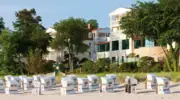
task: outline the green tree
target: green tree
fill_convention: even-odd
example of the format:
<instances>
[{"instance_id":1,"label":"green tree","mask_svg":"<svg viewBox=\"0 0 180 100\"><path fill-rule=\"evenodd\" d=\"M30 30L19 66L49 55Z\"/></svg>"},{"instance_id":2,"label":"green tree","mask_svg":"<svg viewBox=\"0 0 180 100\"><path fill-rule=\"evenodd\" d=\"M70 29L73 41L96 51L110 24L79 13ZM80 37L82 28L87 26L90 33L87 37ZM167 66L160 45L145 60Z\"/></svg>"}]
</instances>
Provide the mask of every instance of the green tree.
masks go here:
<instances>
[{"instance_id":1,"label":"green tree","mask_svg":"<svg viewBox=\"0 0 180 100\"><path fill-rule=\"evenodd\" d=\"M35 9L26 10L28 9L24 9L17 12L16 13L16 22L13 23L15 31L15 34L19 36L20 37L16 44L18 44L16 53L22 55L22 58L26 58L27 60L26 65L27 63L27 70L28 71L31 73L32 73L32 70L30 70L28 70L29 69L33 69L32 67L32 61L36 61L30 59L35 56L41 57L41 61L43 59L43 55L47 54L48 52L48 50L47 49L50 44L51 37L50 36L50 35L45 32L45 28L41 25L41 21L42 21L41 17L36 15L36 13ZM36 72L36 70L33 70L35 74ZM33 66L33 67L37 67L38 66ZM31 52L31 53L28 52L32 51ZM37 69L37 68L33 68L35 69ZM37 72L39 72L38 69ZM38 49L38 54L37 52ZM41 56L38 55L40 54Z\"/></svg>"},{"instance_id":2,"label":"green tree","mask_svg":"<svg viewBox=\"0 0 180 100\"><path fill-rule=\"evenodd\" d=\"M33 71L28 69L32 69L32 65L32 63L38 63L36 62L43 60L43 56L48 53L47 47L49 46L51 38L50 35L45 32L45 28L41 25L41 17L36 15L36 13L35 9L26 10L28 9L24 9L17 12L16 13L16 21L13 23L15 31L11 31L7 29L3 30L1 35L0 36L0 41L2 45L1 58L2 58L2 65L0 66L4 66L3 64L6 64L6 66L11 66L10 68L8 67L5 68L9 70L9 71L13 71L15 74L19 74L28 73L26 72L32 73L32 72ZM39 57L36 60L33 60L30 59L35 57ZM40 71L38 70L32 70L35 71L33 73L37 73ZM34 67L36 67L33 69L38 69L37 66L33 66ZM41 57L41 60L37 60L38 59L40 59ZM38 53L37 51L38 49Z\"/></svg>"},{"instance_id":3,"label":"green tree","mask_svg":"<svg viewBox=\"0 0 180 100\"><path fill-rule=\"evenodd\" d=\"M24 63L22 62L21 55L17 53L17 49L18 45L17 43L19 39L20 39L18 35L14 34L14 32L8 29L4 29L3 31L2 29L2 34L0 36L0 40L2 48L1 47L0 57L0 61L1 65L0 65L2 69L7 71L8 72L13 72L15 74L22 74L27 71L26 70Z\"/></svg>"},{"instance_id":4,"label":"green tree","mask_svg":"<svg viewBox=\"0 0 180 100\"><path fill-rule=\"evenodd\" d=\"M180 10L180 2L177 0L159 0L159 4L163 12L164 12L162 16L163 16L163 19L161 23L161 26L165 26L163 27L163 31L159 41L160 43L165 45L167 43L170 47L169 53L165 55L167 55L166 67L167 66L171 67L171 70L177 71L178 69L179 71L178 66L179 57L180 45L180 22L179 17L180 19L180 14L178 13ZM175 47L173 47L173 42L177 43L176 44Z\"/></svg>"},{"instance_id":5,"label":"green tree","mask_svg":"<svg viewBox=\"0 0 180 100\"><path fill-rule=\"evenodd\" d=\"M135 36L133 35L144 37L148 39L152 39L156 41L159 45L161 45L163 50L166 55L166 66L168 67L169 71L177 71L177 69L179 58L180 57L176 55L179 55L179 44L180 42L179 37L180 39L179 27L180 23L179 25L178 19L180 15L178 12L179 10L180 12L180 6L179 8L180 2L177 1L179 0L160 0L156 3L152 2L137 2L137 4L132 6L134 7L132 9L127 15L128 16L124 16L120 22L122 29L123 27L124 33L131 37ZM165 52L167 51L163 48L168 44L170 47L170 48L169 52ZM176 42L176 44L175 48L173 48L173 42Z\"/></svg>"},{"instance_id":6,"label":"green tree","mask_svg":"<svg viewBox=\"0 0 180 100\"><path fill-rule=\"evenodd\" d=\"M4 18L0 17L0 34L3 28L4 29L5 28L3 19Z\"/></svg>"},{"instance_id":7,"label":"green tree","mask_svg":"<svg viewBox=\"0 0 180 100\"><path fill-rule=\"evenodd\" d=\"M80 18L75 18L71 17L69 18L64 20L60 20L62 21L56 23L54 26L54 27L57 31L57 33L56 38L52 41L54 41L53 46L57 49L64 48L64 47L68 48L69 54L72 56L69 56L69 62L70 70L73 71L73 63L72 58L74 58L73 55L76 54L85 52L89 48L88 45L84 44L84 42L83 41L87 39L88 34L89 30L88 31L87 23L84 19Z\"/></svg>"},{"instance_id":8,"label":"green tree","mask_svg":"<svg viewBox=\"0 0 180 100\"><path fill-rule=\"evenodd\" d=\"M96 29L100 26L99 25L97 21L98 20L92 19L90 20L88 20L87 23L90 24L91 28L91 30Z\"/></svg>"},{"instance_id":9,"label":"green tree","mask_svg":"<svg viewBox=\"0 0 180 100\"><path fill-rule=\"evenodd\" d=\"M29 53L27 58L28 64L28 65L27 69L30 74L38 74L43 72L44 70L44 59L42 59L41 51L37 49L35 51L29 50Z\"/></svg>"},{"instance_id":10,"label":"green tree","mask_svg":"<svg viewBox=\"0 0 180 100\"><path fill-rule=\"evenodd\" d=\"M50 35L45 33L45 28L41 25L41 21L42 21L41 17L36 15L36 13L35 9L29 9L31 10L24 9L16 13L16 22L13 23L16 33L20 35L21 36L21 40L19 41L19 45L18 52L22 53L25 56L27 56L29 48L30 50L31 48L34 52L36 49L36 48L40 49L42 53L43 54L48 52L46 48L49 46Z\"/></svg>"}]
</instances>

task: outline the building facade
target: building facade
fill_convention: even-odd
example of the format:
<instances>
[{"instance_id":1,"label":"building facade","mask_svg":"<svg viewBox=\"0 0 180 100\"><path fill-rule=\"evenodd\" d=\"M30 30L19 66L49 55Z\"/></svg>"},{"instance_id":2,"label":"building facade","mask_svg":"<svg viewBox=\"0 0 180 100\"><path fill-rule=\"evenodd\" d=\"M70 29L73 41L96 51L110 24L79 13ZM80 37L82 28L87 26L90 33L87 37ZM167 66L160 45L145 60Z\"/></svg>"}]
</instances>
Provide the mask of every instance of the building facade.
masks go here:
<instances>
[{"instance_id":1,"label":"building facade","mask_svg":"<svg viewBox=\"0 0 180 100\"><path fill-rule=\"evenodd\" d=\"M92 50L93 54L92 58L94 58L91 60L96 61L98 56L97 57L97 53L101 51L102 49L103 51L106 45L103 45L99 46L99 44L104 44L102 43L107 42L107 40L110 35L110 29L108 28L101 28L93 30L92 31L93 45L93 52Z\"/></svg>"},{"instance_id":2,"label":"building facade","mask_svg":"<svg viewBox=\"0 0 180 100\"><path fill-rule=\"evenodd\" d=\"M94 30L90 33L88 35L87 39L84 41L82 42L89 46L89 48L86 52L77 54L75 54L75 58L76 57L80 60L84 58L94 61L96 61L97 56L96 58L97 49L96 44L97 42L106 41L106 36L109 35L110 31L109 33L109 28L103 28L95 30ZM64 56L67 52L68 54L68 49L66 48L58 51L53 49L49 47L48 50L49 52L47 56L46 54L46 59L49 60L60 61L64 60ZM50 34L53 37L51 38L55 38L56 34L57 33L55 29L51 28L48 28L46 31L46 33Z\"/></svg>"},{"instance_id":3,"label":"building facade","mask_svg":"<svg viewBox=\"0 0 180 100\"><path fill-rule=\"evenodd\" d=\"M127 38L125 34L123 34L123 30L121 28L119 24L119 22L122 17L122 16L126 15L127 12L131 10L127 8L118 8L109 14L110 20L110 35L107 40L108 41L99 44L98 47L101 48L104 46L104 49L100 51L98 51L97 55L97 59L102 58L109 58L113 61L117 61L121 63L122 62L127 61L125 62L137 61L139 57L147 56L154 57L155 59L155 61L157 61L165 56L161 47L156 44L153 40L143 39L138 38L138 37L133 40L131 38ZM137 55L137 57L131 58L128 57L129 54L131 54L133 53Z\"/></svg>"}]
</instances>

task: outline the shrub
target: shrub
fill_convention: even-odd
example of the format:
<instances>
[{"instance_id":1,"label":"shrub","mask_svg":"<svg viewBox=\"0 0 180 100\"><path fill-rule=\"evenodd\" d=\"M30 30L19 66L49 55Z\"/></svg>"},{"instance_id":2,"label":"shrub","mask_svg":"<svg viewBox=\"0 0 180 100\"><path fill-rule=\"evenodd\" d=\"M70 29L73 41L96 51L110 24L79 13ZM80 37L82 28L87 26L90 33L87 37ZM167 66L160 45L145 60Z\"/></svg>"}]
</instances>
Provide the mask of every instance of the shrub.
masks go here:
<instances>
[{"instance_id":1,"label":"shrub","mask_svg":"<svg viewBox=\"0 0 180 100\"><path fill-rule=\"evenodd\" d=\"M11 72L7 70L3 69L0 69L0 76L4 76L9 74L10 75L14 75L13 72Z\"/></svg>"},{"instance_id":2,"label":"shrub","mask_svg":"<svg viewBox=\"0 0 180 100\"><path fill-rule=\"evenodd\" d=\"M147 80L146 79L146 75L143 74L145 73L138 73L140 74L135 74L134 78L135 78L140 82Z\"/></svg>"},{"instance_id":3,"label":"shrub","mask_svg":"<svg viewBox=\"0 0 180 100\"><path fill-rule=\"evenodd\" d=\"M52 60L48 60L44 62L44 68L43 68L45 73L53 72L54 71L53 64L56 62Z\"/></svg>"},{"instance_id":4,"label":"shrub","mask_svg":"<svg viewBox=\"0 0 180 100\"><path fill-rule=\"evenodd\" d=\"M163 65L160 63L154 63L154 64L150 69L149 68L150 72L161 72L163 69Z\"/></svg>"},{"instance_id":5,"label":"shrub","mask_svg":"<svg viewBox=\"0 0 180 100\"><path fill-rule=\"evenodd\" d=\"M163 71L165 72L169 72L169 70L165 64L163 66Z\"/></svg>"},{"instance_id":6,"label":"shrub","mask_svg":"<svg viewBox=\"0 0 180 100\"><path fill-rule=\"evenodd\" d=\"M81 71L84 73L97 73L102 72L109 71L110 61L109 59L101 59L97 60L95 63L92 61L88 61L88 60L81 64Z\"/></svg>"},{"instance_id":7,"label":"shrub","mask_svg":"<svg viewBox=\"0 0 180 100\"><path fill-rule=\"evenodd\" d=\"M88 61L88 59L87 58L83 58L78 62L81 63L85 63L83 62Z\"/></svg>"},{"instance_id":8,"label":"shrub","mask_svg":"<svg viewBox=\"0 0 180 100\"><path fill-rule=\"evenodd\" d=\"M140 72L148 72L150 68L154 65L154 58L146 56L145 57L141 57L137 63L139 73Z\"/></svg>"},{"instance_id":9,"label":"shrub","mask_svg":"<svg viewBox=\"0 0 180 100\"><path fill-rule=\"evenodd\" d=\"M76 68L74 71L74 73L82 73L82 68Z\"/></svg>"},{"instance_id":10,"label":"shrub","mask_svg":"<svg viewBox=\"0 0 180 100\"><path fill-rule=\"evenodd\" d=\"M108 71L108 69L110 65L110 59L104 58L100 58L102 59L98 59L95 64L96 70L95 68L96 72L103 72Z\"/></svg>"},{"instance_id":11,"label":"shrub","mask_svg":"<svg viewBox=\"0 0 180 100\"><path fill-rule=\"evenodd\" d=\"M90 61L84 61L86 62L82 63L82 72L89 73L91 73L96 72L94 73L98 72L98 68L95 67L94 62Z\"/></svg>"},{"instance_id":12,"label":"shrub","mask_svg":"<svg viewBox=\"0 0 180 100\"><path fill-rule=\"evenodd\" d=\"M30 74L34 74L41 73L44 71L43 67L44 69L43 63L44 65L44 61L43 58L41 54L41 50L37 49L35 51L31 50L29 51L27 59L27 65L28 65L27 70Z\"/></svg>"},{"instance_id":13,"label":"shrub","mask_svg":"<svg viewBox=\"0 0 180 100\"><path fill-rule=\"evenodd\" d=\"M127 63L122 63L120 66L120 72L137 72L137 66L136 62L125 62Z\"/></svg>"},{"instance_id":14,"label":"shrub","mask_svg":"<svg viewBox=\"0 0 180 100\"><path fill-rule=\"evenodd\" d=\"M131 53L126 57L136 57L136 54L135 53Z\"/></svg>"},{"instance_id":15,"label":"shrub","mask_svg":"<svg viewBox=\"0 0 180 100\"><path fill-rule=\"evenodd\" d=\"M109 72L120 72L120 68L118 64L117 63L114 63L110 64L109 68Z\"/></svg>"}]
</instances>

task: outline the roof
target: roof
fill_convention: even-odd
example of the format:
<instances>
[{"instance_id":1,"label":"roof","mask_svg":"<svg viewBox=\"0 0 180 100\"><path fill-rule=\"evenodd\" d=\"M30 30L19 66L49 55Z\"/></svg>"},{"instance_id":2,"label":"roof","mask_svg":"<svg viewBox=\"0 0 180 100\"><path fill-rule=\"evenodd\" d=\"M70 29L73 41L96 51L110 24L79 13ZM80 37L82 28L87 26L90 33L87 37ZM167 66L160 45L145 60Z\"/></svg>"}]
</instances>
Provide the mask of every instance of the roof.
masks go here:
<instances>
[{"instance_id":1,"label":"roof","mask_svg":"<svg viewBox=\"0 0 180 100\"><path fill-rule=\"evenodd\" d=\"M104 28L99 28L97 29L93 29L92 31L102 30Z\"/></svg>"},{"instance_id":2,"label":"roof","mask_svg":"<svg viewBox=\"0 0 180 100\"><path fill-rule=\"evenodd\" d=\"M110 29L108 28L100 28L92 30L92 32L103 33L108 34L106 33L110 33Z\"/></svg>"},{"instance_id":3,"label":"roof","mask_svg":"<svg viewBox=\"0 0 180 100\"><path fill-rule=\"evenodd\" d=\"M55 34L57 31L56 30L52 28L48 28L46 31L46 33Z\"/></svg>"},{"instance_id":4,"label":"roof","mask_svg":"<svg viewBox=\"0 0 180 100\"><path fill-rule=\"evenodd\" d=\"M118 8L110 13L109 16L118 15L119 14L123 14L131 10L132 9L127 8L123 8L121 7L119 8Z\"/></svg>"}]
</instances>

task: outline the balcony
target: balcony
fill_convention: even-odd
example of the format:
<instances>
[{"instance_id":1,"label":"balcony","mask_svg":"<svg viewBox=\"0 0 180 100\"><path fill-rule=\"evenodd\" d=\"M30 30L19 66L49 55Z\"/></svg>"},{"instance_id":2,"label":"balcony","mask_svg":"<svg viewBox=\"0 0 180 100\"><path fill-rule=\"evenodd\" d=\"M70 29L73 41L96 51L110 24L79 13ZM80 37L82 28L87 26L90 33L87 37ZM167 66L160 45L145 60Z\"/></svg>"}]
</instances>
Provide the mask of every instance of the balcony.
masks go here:
<instances>
[{"instance_id":1,"label":"balcony","mask_svg":"<svg viewBox=\"0 0 180 100\"><path fill-rule=\"evenodd\" d=\"M108 37L107 36L106 41L111 41L111 39L112 38Z\"/></svg>"},{"instance_id":2,"label":"balcony","mask_svg":"<svg viewBox=\"0 0 180 100\"><path fill-rule=\"evenodd\" d=\"M139 57L134 57L130 58L126 58L122 59L123 58L119 59L119 63L123 63L132 62L138 62L139 61Z\"/></svg>"},{"instance_id":3,"label":"balcony","mask_svg":"<svg viewBox=\"0 0 180 100\"><path fill-rule=\"evenodd\" d=\"M97 52L97 59L102 58L109 58L109 56L110 56L108 51L104 52Z\"/></svg>"},{"instance_id":4,"label":"balcony","mask_svg":"<svg viewBox=\"0 0 180 100\"><path fill-rule=\"evenodd\" d=\"M119 26L119 21L112 21L111 23L111 27L115 27Z\"/></svg>"}]
</instances>

